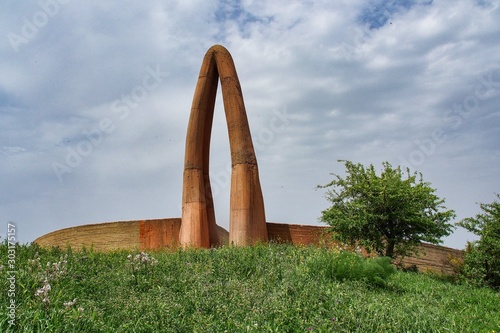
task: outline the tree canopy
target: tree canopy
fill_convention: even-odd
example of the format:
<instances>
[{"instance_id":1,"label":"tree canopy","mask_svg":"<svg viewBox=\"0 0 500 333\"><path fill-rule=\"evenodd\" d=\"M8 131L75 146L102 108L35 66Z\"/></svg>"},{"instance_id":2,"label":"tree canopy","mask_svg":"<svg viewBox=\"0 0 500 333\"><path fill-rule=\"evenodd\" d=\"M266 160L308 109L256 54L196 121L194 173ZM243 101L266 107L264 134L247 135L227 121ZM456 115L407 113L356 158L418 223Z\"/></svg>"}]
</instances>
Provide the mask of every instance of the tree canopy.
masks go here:
<instances>
[{"instance_id":1,"label":"tree canopy","mask_svg":"<svg viewBox=\"0 0 500 333\"><path fill-rule=\"evenodd\" d=\"M467 218L460 221L458 225L481 237L478 241L470 243L468 245L465 257L464 275L469 279L483 282L492 287L500 289L500 201L495 201L489 204L480 203L480 207L483 212L478 214L473 218ZM500 200L500 194L496 194L498 200Z\"/></svg>"},{"instance_id":2,"label":"tree canopy","mask_svg":"<svg viewBox=\"0 0 500 333\"><path fill-rule=\"evenodd\" d=\"M367 168L360 164L356 164L350 161L338 160L344 163L346 171L345 179L334 173L335 179L329 183L318 188L329 188L326 195L332 206L322 212L321 221L331 226L334 238L340 241L357 244L365 247L369 251L375 251L382 255L392 257L408 255L414 252L418 244L425 242L437 244L441 242L441 238L450 234L454 227L448 222L456 216L453 210L448 210L443 205L445 201L435 194L436 190L431 187L429 183L423 181L422 174L418 173L411 173L407 168L405 174L400 167L393 168L389 162L382 163L384 168L379 176L372 164Z\"/></svg>"}]
</instances>

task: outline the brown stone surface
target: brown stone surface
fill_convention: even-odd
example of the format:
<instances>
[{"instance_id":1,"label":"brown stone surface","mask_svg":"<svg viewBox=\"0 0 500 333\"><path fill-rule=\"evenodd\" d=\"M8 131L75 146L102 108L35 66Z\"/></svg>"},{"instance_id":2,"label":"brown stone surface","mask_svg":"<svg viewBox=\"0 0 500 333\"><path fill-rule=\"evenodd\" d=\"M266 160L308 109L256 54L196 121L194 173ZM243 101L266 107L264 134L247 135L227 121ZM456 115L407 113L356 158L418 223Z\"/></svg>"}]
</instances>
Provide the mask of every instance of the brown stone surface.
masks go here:
<instances>
[{"instance_id":1,"label":"brown stone surface","mask_svg":"<svg viewBox=\"0 0 500 333\"><path fill-rule=\"evenodd\" d=\"M331 244L327 233L326 232L326 228L322 227L306 225L302 225L279 223L273 223L267 222L268 238L271 240L281 243L291 243L297 245L314 245Z\"/></svg>"},{"instance_id":2,"label":"brown stone surface","mask_svg":"<svg viewBox=\"0 0 500 333\"><path fill-rule=\"evenodd\" d=\"M447 247L424 243L420 245L419 249L420 255L405 257L402 261L403 266L408 267L415 265L420 271L431 271L439 273L450 274L454 273L453 267L450 263L450 258L458 258L463 259L464 255L464 251Z\"/></svg>"},{"instance_id":3,"label":"brown stone surface","mask_svg":"<svg viewBox=\"0 0 500 333\"><path fill-rule=\"evenodd\" d=\"M56 246L63 247L69 246L77 250L84 246L88 248L92 247L97 251L124 250L136 250L146 251L166 249L176 249L179 245L178 241L181 219L177 218L92 224L63 229L52 232L38 238L34 242L44 247ZM312 245L331 246L336 245L328 239L327 227L278 223L267 222L267 227L269 240L297 245ZM449 274L453 273L453 269L449 262L449 256L463 258L464 251L430 244L422 244L420 248L420 256L407 257L401 262L406 268L415 264L420 271L431 271ZM216 230L221 244L229 245L229 233L220 226Z\"/></svg>"},{"instance_id":4,"label":"brown stone surface","mask_svg":"<svg viewBox=\"0 0 500 333\"><path fill-rule=\"evenodd\" d=\"M126 250L137 250L146 251L166 249L177 249L179 245L179 233L181 222L181 218L167 218L163 219L158 219L114 222L84 225L62 229L44 235L33 241L43 247L47 247L58 246L64 248L70 245L74 250L79 250L84 246L99 251ZM227 231L224 228L217 226L216 230L218 237L223 244L227 244L229 236Z\"/></svg>"},{"instance_id":5,"label":"brown stone surface","mask_svg":"<svg viewBox=\"0 0 500 333\"><path fill-rule=\"evenodd\" d=\"M154 220L148 220L140 221L139 230L139 235L140 249L151 250L156 250L168 247L174 248L178 248L178 236L181 222L179 218L170 218L172 219Z\"/></svg>"},{"instance_id":6,"label":"brown stone surface","mask_svg":"<svg viewBox=\"0 0 500 333\"><path fill-rule=\"evenodd\" d=\"M88 248L92 247L98 251L105 251L123 249L132 249L140 247L139 228L141 221L130 221L126 222L116 222L92 224L62 229L46 234L33 241L43 247L57 246L62 247L70 246L75 249L79 249L84 246Z\"/></svg>"},{"instance_id":7,"label":"brown stone surface","mask_svg":"<svg viewBox=\"0 0 500 333\"><path fill-rule=\"evenodd\" d=\"M183 180L182 219L179 235L179 243L184 247L206 247L215 246L221 243L218 237L209 174L210 139L217 88L220 77L225 114L229 136L232 166L230 204L230 220L229 243L236 245L248 245L258 241L267 241L267 233L263 198L259 178L257 163L250 132L240 84L232 58L228 51L220 45L215 45L208 50L203 60L193 99L186 140L185 160Z\"/></svg>"}]
</instances>

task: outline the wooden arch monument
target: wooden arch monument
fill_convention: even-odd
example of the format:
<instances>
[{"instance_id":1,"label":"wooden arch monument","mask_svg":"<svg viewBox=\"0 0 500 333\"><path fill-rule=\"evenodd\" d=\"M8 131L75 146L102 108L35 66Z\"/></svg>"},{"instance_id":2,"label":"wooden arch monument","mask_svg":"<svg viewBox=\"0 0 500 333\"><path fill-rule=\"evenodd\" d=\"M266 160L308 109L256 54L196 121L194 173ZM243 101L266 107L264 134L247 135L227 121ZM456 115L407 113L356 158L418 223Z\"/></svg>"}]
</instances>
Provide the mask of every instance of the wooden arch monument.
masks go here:
<instances>
[{"instance_id":1,"label":"wooden arch monument","mask_svg":"<svg viewBox=\"0 0 500 333\"><path fill-rule=\"evenodd\" d=\"M183 179L182 204L182 217L179 235L179 244L184 247L211 247L219 244L209 173L210 138L218 83L220 78L225 113L229 135L232 168L230 196L230 213L229 244L240 245L249 245L259 241L268 241L264 204L260 183L257 162L253 145L241 89L234 63L230 54L223 46L215 45L208 50L203 60L193 99L187 133Z\"/></svg>"}]
</instances>

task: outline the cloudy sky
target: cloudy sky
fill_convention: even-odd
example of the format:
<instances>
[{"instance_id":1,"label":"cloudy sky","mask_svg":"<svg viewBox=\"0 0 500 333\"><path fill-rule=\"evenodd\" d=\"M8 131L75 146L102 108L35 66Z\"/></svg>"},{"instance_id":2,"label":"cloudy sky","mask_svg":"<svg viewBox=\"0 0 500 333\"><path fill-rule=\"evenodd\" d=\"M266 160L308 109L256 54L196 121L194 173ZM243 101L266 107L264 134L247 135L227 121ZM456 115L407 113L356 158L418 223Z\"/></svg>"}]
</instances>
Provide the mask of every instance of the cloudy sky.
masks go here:
<instances>
[{"instance_id":1,"label":"cloudy sky","mask_svg":"<svg viewBox=\"0 0 500 333\"><path fill-rule=\"evenodd\" d=\"M5 237L9 220L17 224L17 239L27 243L52 230L89 223L181 216L181 193L185 137L192 98L200 65L206 50L214 44L223 44L233 56L242 87L257 156L268 221L318 225L321 211L329 206L324 191L315 188L332 180L332 173L345 174L340 158L381 167L383 160L421 172L457 215L456 221L479 213L477 202L492 202L500 189L500 1L475 0L335 1L205 1L152 1L54 0L26 1L7 0L0 3L0 236ZM228 228L230 155L220 91L216 108L211 149L211 171L218 223ZM461 249L472 236L460 228L443 243Z\"/></svg>"}]
</instances>

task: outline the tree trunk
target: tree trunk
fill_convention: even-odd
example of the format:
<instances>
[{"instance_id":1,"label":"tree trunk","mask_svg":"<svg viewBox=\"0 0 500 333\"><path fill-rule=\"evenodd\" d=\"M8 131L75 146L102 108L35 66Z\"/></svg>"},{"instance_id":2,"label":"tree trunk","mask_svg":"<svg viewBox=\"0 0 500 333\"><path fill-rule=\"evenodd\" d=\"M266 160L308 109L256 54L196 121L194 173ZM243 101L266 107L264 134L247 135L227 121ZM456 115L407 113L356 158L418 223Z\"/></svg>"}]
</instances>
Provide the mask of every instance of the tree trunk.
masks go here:
<instances>
[{"instance_id":1,"label":"tree trunk","mask_svg":"<svg viewBox=\"0 0 500 333\"><path fill-rule=\"evenodd\" d=\"M387 242L386 251L385 255L388 257L392 258L394 257L395 241L393 240L388 240Z\"/></svg>"}]
</instances>

